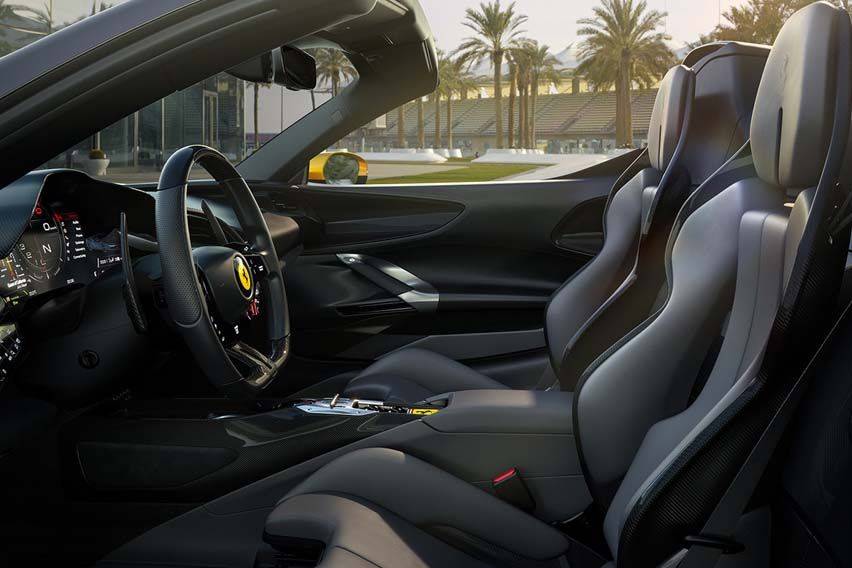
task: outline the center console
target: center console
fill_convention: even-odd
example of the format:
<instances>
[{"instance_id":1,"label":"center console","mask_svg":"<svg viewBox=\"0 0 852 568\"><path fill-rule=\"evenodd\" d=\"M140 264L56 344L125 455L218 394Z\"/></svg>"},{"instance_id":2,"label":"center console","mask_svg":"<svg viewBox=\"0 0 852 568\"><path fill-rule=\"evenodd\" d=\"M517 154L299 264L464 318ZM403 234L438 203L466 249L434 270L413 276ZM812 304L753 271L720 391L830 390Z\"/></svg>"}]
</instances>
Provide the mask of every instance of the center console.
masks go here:
<instances>
[{"instance_id":1,"label":"center console","mask_svg":"<svg viewBox=\"0 0 852 568\"><path fill-rule=\"evenodd\" d=\"M269 401L229 407L221 400L219 409L200 401L170 401L125 407L120 414L88 416L65 430L63 443L67 475L80 497L101 499L198 502L207 501L256 482L276 484L275 479L304 477L339 455L363 447L389 447L412 454L488 491L496 475L513 468L519 472L536 503L535 514L546 521L565 520L584 510L591 501L583 479L573 433L572 394L562 392L495 390L452 393L411 406L337 397L294 401Z\"/></svg>"},{"instance_id":2,"label":"center console","mask_svg":"<svg viewBox=\"0 0 852 568\"><path fill-rule=\"evenodd\" d=\"M424 416L439 410L440 406L410 407L336 398L331 399L288 401L284 400L234 401L223 399L195 399L120 401L80 417L63 429L61 444L64 468L69 487L80 499L202 502L212 499L315 457L381 433L419 420Z\"/></svg>"}]
</instances>

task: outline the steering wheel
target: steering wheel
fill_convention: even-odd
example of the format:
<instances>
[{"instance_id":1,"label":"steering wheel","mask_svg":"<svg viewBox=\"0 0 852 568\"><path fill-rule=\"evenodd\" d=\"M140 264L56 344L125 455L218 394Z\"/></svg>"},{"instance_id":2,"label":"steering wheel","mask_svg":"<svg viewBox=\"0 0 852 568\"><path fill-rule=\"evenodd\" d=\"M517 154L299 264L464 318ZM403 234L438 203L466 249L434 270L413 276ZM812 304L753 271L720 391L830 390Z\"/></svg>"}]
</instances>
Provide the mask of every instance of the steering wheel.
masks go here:
<instances>
[{"instance_id":1,"label":"steering wheel","mask_svg":"<svg viewBox=\"0 0 852 568\"><path fill-rule=\"evenodd\" d=\"M159 244L163 288L169 315L205 375L215 387L231 396L244 397L254 395L270 384L286 361L289 353L289 316L284 281L275 247L260 209L246 182L222 153L206 146L194 145L179 150L166 163L160 177L156 198L156 228ZM187 213L187 196L189 173L196 163L210 174L229 197L242 230L243 240L222 245L192 248ZM265 326L256 333L251 346L240 325L251 319L265 318ZM222 234L221 227L214 227L214 232Z\"/></svg>"}]
</instances>

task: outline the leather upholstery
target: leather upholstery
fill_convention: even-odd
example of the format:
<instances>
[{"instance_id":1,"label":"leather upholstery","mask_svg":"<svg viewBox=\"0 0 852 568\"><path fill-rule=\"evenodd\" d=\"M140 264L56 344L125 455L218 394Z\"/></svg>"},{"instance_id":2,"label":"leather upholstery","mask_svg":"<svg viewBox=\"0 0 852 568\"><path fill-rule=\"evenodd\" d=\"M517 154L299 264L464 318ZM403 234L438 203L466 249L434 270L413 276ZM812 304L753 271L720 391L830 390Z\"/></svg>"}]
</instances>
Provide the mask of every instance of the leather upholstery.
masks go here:
<instances>
[{"instance_id":1,"label":"leather upholstery","mask_svg":"<svg viewBox=\"0 0 852 568\"><path fill-rule=\"evenodd\" d=\"M484 568L489 566L447 544L387 509L354 497L329 494L295 496L273 512L267 523L267 534L279 533L290 538L304 538L323 542L326 546L317 568L367 568L403 566L413 568L424 568L430 566L469 566L473 568Z\"/></svg>"},{"instance_id":2,"label":"leather upholstery","mask_svg":"<svg viewBox=\"0 0 852 568\"><path fill-rule=\"evenodd\" d=\"M281 502L267 522L266 533L323 541L331 548L343 548L379 566L477 566L475 561L461 562L457 552L442 546L426 547L434 538L450 540L455 547L466 549L488 565L501 564L500 559L511 558L541 563L555 562L570 548L568 539L552 527L475 487L427 463L398 451L384 448L371 448L350 453L328 464L291 491ZM414 559L408 565L401 559Z\"/></svg>"},{"instance_id":3,"label":"leather upholstery","mask_svg":"<svg viewBox=\"0 0 852 568\"><path fill-rule=\"evenodd\" d=\"M755 164L759 177L768 183L789 188L814 187L819 179L830 139L834 106L836 60L832 43L835 9L829 4L823 2L815 4L812 9L799 11L790 18L787 29L805 32L780 34L766 65L764 76L758 91L751 128L751 137ZM819 33L807 33L809 30L823 30Z\"/></svg>"},{"instance_id":4,"label":"leather upholstery","mask_svg":"<svg viewBox=\"0 0 852 568\"><path fill-rule=\"evenodd\" d=\"M670 259L670 293L661 311L638 331L619 342L587 371L578 388L575 413L579 438L588 478L597 499L606 502L612 489L618 485L649 428L656 422L685 408L695 381L712 344L723 332L724 323L732 305L737 274L741 220L749 211L764 210L784 212L785 194L759 180L745 180L725 190L688 217L676 237Z\"/></svg>"},{"instance_id":5,"label":"leather upholstery","mask_svg":"<svg viewBox=\"0 0 852 568\"><path fill-rule=\"evenodd\" d=\"M682 65L678 65L669 70L660 85L648 130L648 149L651 166L658 171L666 171L673 158L679 141L686 117L686 110L688 106L687 98L690 91L689 84L693 79L693 74L690 69Z\"/></svg>"},{"instance_id":6,"label":"leather upholstery","mask_svg":"<svg viewBox=\"0 0 852 568\"><path fill-rule=\"evenodd\" d=\"M432 396L448 392L466 390L487 390L508 389L505 385L487 377L462 364L436 353L424 349L411 348L395 352L379 360L351 381L344 392L345 396L350 397L399 403L418 402Z\"/></svg>"},{"instance_id":7,"label":"leather upholstery","mask_svg":"<svg viewBox=\"0 0 852 568\"><path fill-rule=\"evenodd\" d=\"M547 308L545 326L552 367L560 378L573 338L586 322L629 275L637 250L642 221L643 199L646 188L657 187L661 180L662 173L652 168L646 168L641 171L624 186L613 195L607 209L604 226L606 238L601 252L553 295Z\"/></svg>"},{"instance_id":8,"label":"leather upholstery","mask_svg":"<svg viewBox=\"0 0 852 568\"><path fill-rule=\"evenodd\" d=\"M628 504L639 487L665 457L679 444L683 437L718 401L742 374L754 368L761 358L779 303L784 284L785 248L788 227L787 216L784 212L752 211L743 216L738 232L738 268L735 299L726 335L718 358L704 388L695 402L686 411L679 413L661 413L637 445L639 449L614 499L605 523L606 534L612 548L617 548L620 531L628 510ZM752 179L752 183L764 183ZM723 194L716 199L727 197Z\"/></svg>"}]
</instances>

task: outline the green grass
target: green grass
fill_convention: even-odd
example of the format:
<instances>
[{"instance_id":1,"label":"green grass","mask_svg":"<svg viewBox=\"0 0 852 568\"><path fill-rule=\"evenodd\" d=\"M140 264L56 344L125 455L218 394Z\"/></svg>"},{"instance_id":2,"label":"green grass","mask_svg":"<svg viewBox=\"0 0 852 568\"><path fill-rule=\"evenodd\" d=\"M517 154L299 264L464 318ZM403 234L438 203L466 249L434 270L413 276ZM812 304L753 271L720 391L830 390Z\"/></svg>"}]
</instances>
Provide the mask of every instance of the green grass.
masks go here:
<instances>
[{"instance_id":1,"label":"green grass","mask_svg":"<svg viewBox=\"0 0 852 568\"><path fill-rule=\"evenodd\" d=\"M391 184L395 185L412 184L481 182L492 181L534 170L542 166L523 164L470 164L469 166L446 171L441 171L415 175L376 179L367 181L371 184Z\"/></svg>"}]
</instances>

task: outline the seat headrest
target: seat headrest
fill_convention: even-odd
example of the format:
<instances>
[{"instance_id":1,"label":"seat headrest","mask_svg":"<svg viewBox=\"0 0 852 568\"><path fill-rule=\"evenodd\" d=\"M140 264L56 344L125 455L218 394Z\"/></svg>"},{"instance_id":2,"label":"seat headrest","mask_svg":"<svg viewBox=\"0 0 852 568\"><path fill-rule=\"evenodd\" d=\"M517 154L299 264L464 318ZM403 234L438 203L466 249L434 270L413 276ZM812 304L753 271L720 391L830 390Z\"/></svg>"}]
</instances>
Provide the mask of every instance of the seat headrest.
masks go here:
<instances>
[{"instance_id":1,"label":"seat headrest","mask_svg":"<svg viewBox=\"0 0 852 568\"><path fill-rule=\"evenodd\" d=\"M751 147L757 174L763 181L785 188L809 188L818 184L831 138L834 119L836 84L836 53L841 17L848 19L848 15L826 2L816 2L796 12L783 27L769 55L756 97L751 127Z\"/></svg>"},{"instance_id":2,"label":"seat headrest","mask_svg":"<svg viewBox=\"0 0 852 568\"><path fill-rule=\"evenodd\" d=\"M660 171L665 171L674 155L682 134L687 106L693 102L689 99L694 95L694 74L691 69L682 65L678 65L669 70L662 80L658 90L648 131L648 146L649 156L652 167Z\"/></svg>"}]
</instances>

